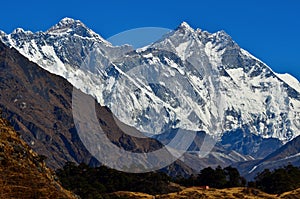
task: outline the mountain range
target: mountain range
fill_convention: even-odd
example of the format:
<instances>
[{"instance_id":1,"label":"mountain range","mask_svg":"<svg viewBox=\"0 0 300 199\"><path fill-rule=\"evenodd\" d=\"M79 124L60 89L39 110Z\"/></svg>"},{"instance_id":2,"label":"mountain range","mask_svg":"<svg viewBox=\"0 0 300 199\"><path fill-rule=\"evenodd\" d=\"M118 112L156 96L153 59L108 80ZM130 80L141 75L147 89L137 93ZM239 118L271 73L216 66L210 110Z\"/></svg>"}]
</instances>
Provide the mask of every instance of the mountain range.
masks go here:
<instances>
[{"instance_id":1,"label":"mountain range","mask_svg":"<svg viewBox=\"0 0 300 199\"><path fill-rule=\"evenodd\" d=\"M25 141L33 146L35 150L49 156L49 150L53 156L49 158L48 164L53 167L61 166L65 160L79 162L88 160L92 164L98 164L80 140L73 121L72 110L72 85L84 93L95 99L99 112L98 117L101 121L109 118L106 127L116 144L132 150L143 151L160 148L162 144L168 144L176 135L175 130L192 132L195 139L188 144L187 151L177 164L185 164L195 170L199 170L206 166L239 164L246 175L254 171L254 167L265 162L268 166L273 165L270 160L298 157L299 150L285 150L296 141L300 127L300 83L289 74L277 74L268 66L245 50L238 46L228 34L223 31L212 33L198 29L194 30L185 21L174 30L168 33L159 40L140 49L133 49L130 45L114 46L86 26L78 20L65 18L45 32L35 33L18 28L9 34L0 31L0 39L8 47L1 46L2 63L1 82L1 106L4 113L17 130L21 131ZM112 114L130 128L135 128L144 135L140 138L123 129L114 122ZM204 145L206 140L214 140L210 146ZM206 154L206 149L212 152Z\"/></svg>"}]
</instances>

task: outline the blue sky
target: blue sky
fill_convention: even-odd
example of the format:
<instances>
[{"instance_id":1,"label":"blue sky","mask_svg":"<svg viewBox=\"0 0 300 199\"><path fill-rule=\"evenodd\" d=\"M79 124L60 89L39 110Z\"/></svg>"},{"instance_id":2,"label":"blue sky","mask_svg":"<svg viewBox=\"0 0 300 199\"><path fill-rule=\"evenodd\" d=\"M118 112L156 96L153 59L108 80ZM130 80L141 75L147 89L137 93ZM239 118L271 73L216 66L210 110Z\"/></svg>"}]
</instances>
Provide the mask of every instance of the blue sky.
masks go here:
<instances>
[{"instance_id":1,"label":"blue sky","mask_svg":"<svg viewBox=\"0 0 300 199\"><path fill-rule=\"evenodd\" d=\"M300 79L300 0L275 0L271 1L265 0L218 0L192 1L188 0L180 1L160 0L144 1L140 0L106 1L67 1L59 0L45 1L29 0L27 1L5 1L1 2L1 10L0 29L8 33L18 27L33 31L46 30L64 17L69 17L81 20L82 22L105 38L108 38L123 31L135 28L146 27L158 27L174 29L183 21L187 22L194 28L200 28L210 32L214 32L223 29L242 47L266 63L276 72L282 73L287 72Z\"/></svg>"}]
</instances>

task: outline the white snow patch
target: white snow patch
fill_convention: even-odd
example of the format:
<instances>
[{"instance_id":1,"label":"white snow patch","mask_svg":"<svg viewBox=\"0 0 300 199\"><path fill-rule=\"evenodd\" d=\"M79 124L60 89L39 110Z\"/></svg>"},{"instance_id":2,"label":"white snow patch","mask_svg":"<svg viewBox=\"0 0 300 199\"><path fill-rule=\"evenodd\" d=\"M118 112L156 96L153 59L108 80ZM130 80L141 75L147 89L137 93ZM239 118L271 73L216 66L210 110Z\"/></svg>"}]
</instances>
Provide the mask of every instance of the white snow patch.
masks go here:
<instances>
[{"instance_id":1,"label":"white snow patch","mask_svg":"<svg viewBox=\"0 0 300 199\"><path fill-rule=\"evenodd\" d=\"M149 47L151 45L149 45L136 49L136 52L139 53L146 51Z\"/></svg>"},{"instance_id":2,"label":"white snow patch","mask_svg":"<svg viewBox=\"0 0 300 199\"><path fill-rule=\"evenodd\" d=\"M287 73L283 74L280 74L276 73L277 76L286 83L294 89L300 93L300 84L298 80L294 77L291 75Z\"/></svg>"},{"instance_id":3,"label":"white snow patch","mask_svg":"<svg viewBox=\"0 0 300 199\"><path fill-rule=\"evenodd\" d=\"M251 173L259 166L254 166L248 173L250 174Z\"/></svg>"},{"instance_id":4,"label":"white snow patch","mask_svg":"<svg viewBox=\"0 0 300 199\"><path fill-rule=\"evenodd\" d=\"M300 156L300 153L298 153L293 155L292 155L284 158L283 160L289 159L292 158L299 156Z\"/></svg>"},{"instance_id":5,"label":"white snow patch","mask_svg":"<svg viewBox=\"0 0 300 199\"><path fill-rule=\"evenodd\" d=\"M143 57L148 58L152 58L153 56L153 54L152 53L148 53L150 54L143 55Z\"/></svg>"},{"instance_id":6,"label":"white snow patch","mask_svg":"<svg viewBox=\"0 0 300 199\"><path fill-rule=\"evenodd\" d=\"M185 53L187 49L187 48L190 43L189 41L185 42L178 45L180 46L176 47L176 51L181 59L184 60L185 60L186 53Z\"/></svg>"}]
</instances>

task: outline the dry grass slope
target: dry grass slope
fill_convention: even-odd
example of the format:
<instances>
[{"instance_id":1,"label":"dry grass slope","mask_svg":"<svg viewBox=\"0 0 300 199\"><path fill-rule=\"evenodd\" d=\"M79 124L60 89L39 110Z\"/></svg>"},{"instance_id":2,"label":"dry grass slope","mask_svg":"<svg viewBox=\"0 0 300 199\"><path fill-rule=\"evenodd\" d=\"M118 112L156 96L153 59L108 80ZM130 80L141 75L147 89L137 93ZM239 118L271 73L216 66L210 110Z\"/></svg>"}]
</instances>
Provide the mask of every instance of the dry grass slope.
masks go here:
<instances>
[{"instance_id":1,"label":"dry grass slope","mask_svg":"<svg viewBox=\"0 0 300 199\"><path fill-rule=\"evenodd\" d=\"M298 188L298 189L284 193L280 195L280 198L285 199L300 199L300 188Z\"/></svg>"},{"instance_id":2,"label":"dry grass slope","mask_svg":"<svg viewBox=\"0 0 300 199\"><path fill-rule=\"evenodd\" d=\"M241 198L250 199L256 199L260 198L275 199L276 197L272 195L267 194L255 189L239 188L218 189L212 189L206 190L196 187L190 187L192 188L187 188L182 191L178 193L172 193L164 195L158 196L155 198L164 199L173 199L182 198L197 199L212 199L216 198L223 199L243 199Z\"/></svg>"},{"instance_id":3,"label":"dry grass slope","mask_svg":"<svg viewBox=\"0 0 300 199\"><path fill-rule=\"evenodd\" d=\"M276 199L280 198L287 199L300 199L300 189L299 189L279 195L274 195L268 194L256 189L248 188L240 188L242 187L223 189L213 189L205 190L201 188L195 187L190 188L186 188L179 192L160 195L153 196L148 194L133 192L128 192L122 191L111 194L117 198L122 198L145 199L200 199Z\"/></svg>"},{"instance_id":4,"label":"dry grass slope","mask_svg":"<svg viewBox=\"0 0 300 199\"><path fill-rule=\"evenodd\" d=\"M0 198L52 198L76 198L73 194L63 189L59 183L55 181L54 177L50 170L46 167L42 157L33 152L31 148L26 144L10 126L6 120L0 118Z\"/></svg>"}]
</instances>

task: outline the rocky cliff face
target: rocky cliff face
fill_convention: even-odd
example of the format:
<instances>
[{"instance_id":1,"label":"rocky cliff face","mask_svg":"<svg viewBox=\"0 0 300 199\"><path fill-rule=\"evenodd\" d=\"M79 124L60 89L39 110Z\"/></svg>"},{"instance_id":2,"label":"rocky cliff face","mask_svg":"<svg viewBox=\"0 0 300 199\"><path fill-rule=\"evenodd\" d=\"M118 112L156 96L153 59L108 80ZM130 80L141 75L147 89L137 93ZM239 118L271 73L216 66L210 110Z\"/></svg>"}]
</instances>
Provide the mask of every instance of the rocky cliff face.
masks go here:
<instances>
[{"instance_id":1,"label":"rocky cliff face","mask_svg":"<svg viewBox=\"0 0 300 199\"><path fill-rule=\"evenodd\" d=\"M239 168L240 173L244 176L249 180L253 180L256 175L260 172L264 171L266 169L271 169L269 170L275 169L286 166L290 164L294 166L300 166L300 137L298 136L291 141L274 151L264 158L259 160L255 160L243 162L235 163L233 165L234 167Z\"/></svg>"},{"instance_id":2,"label":"rocky cliff face","mask_svg":"<svg viewBox=\"0 0 300 199\"><path fill-rule=\"evenodd\" d=\"M19 132L24 140L38 153L47 157L46 164L52 168L59 168L63 166L66 161L70 161L79 163L82 162L93 164L100 164L97 160L93 158L82 142L78 134L74 123L72 109L72 96L73 86L63 78L59 77L48 72L21 55L15 50L9 48L0 42L0 88L1 92L0 97L0 106L3 112L3 117L7 118L15 129ZM103 130L112 142L116 145L130 151L140 152L152 150L162 147L160 143L153 139L140 139L127 135L115 124L115 120L111 112L108 108L100 106L93 98L78 91L80 93L95 104L95 109L98 120Z\"/></svg>"}]
</instances>

